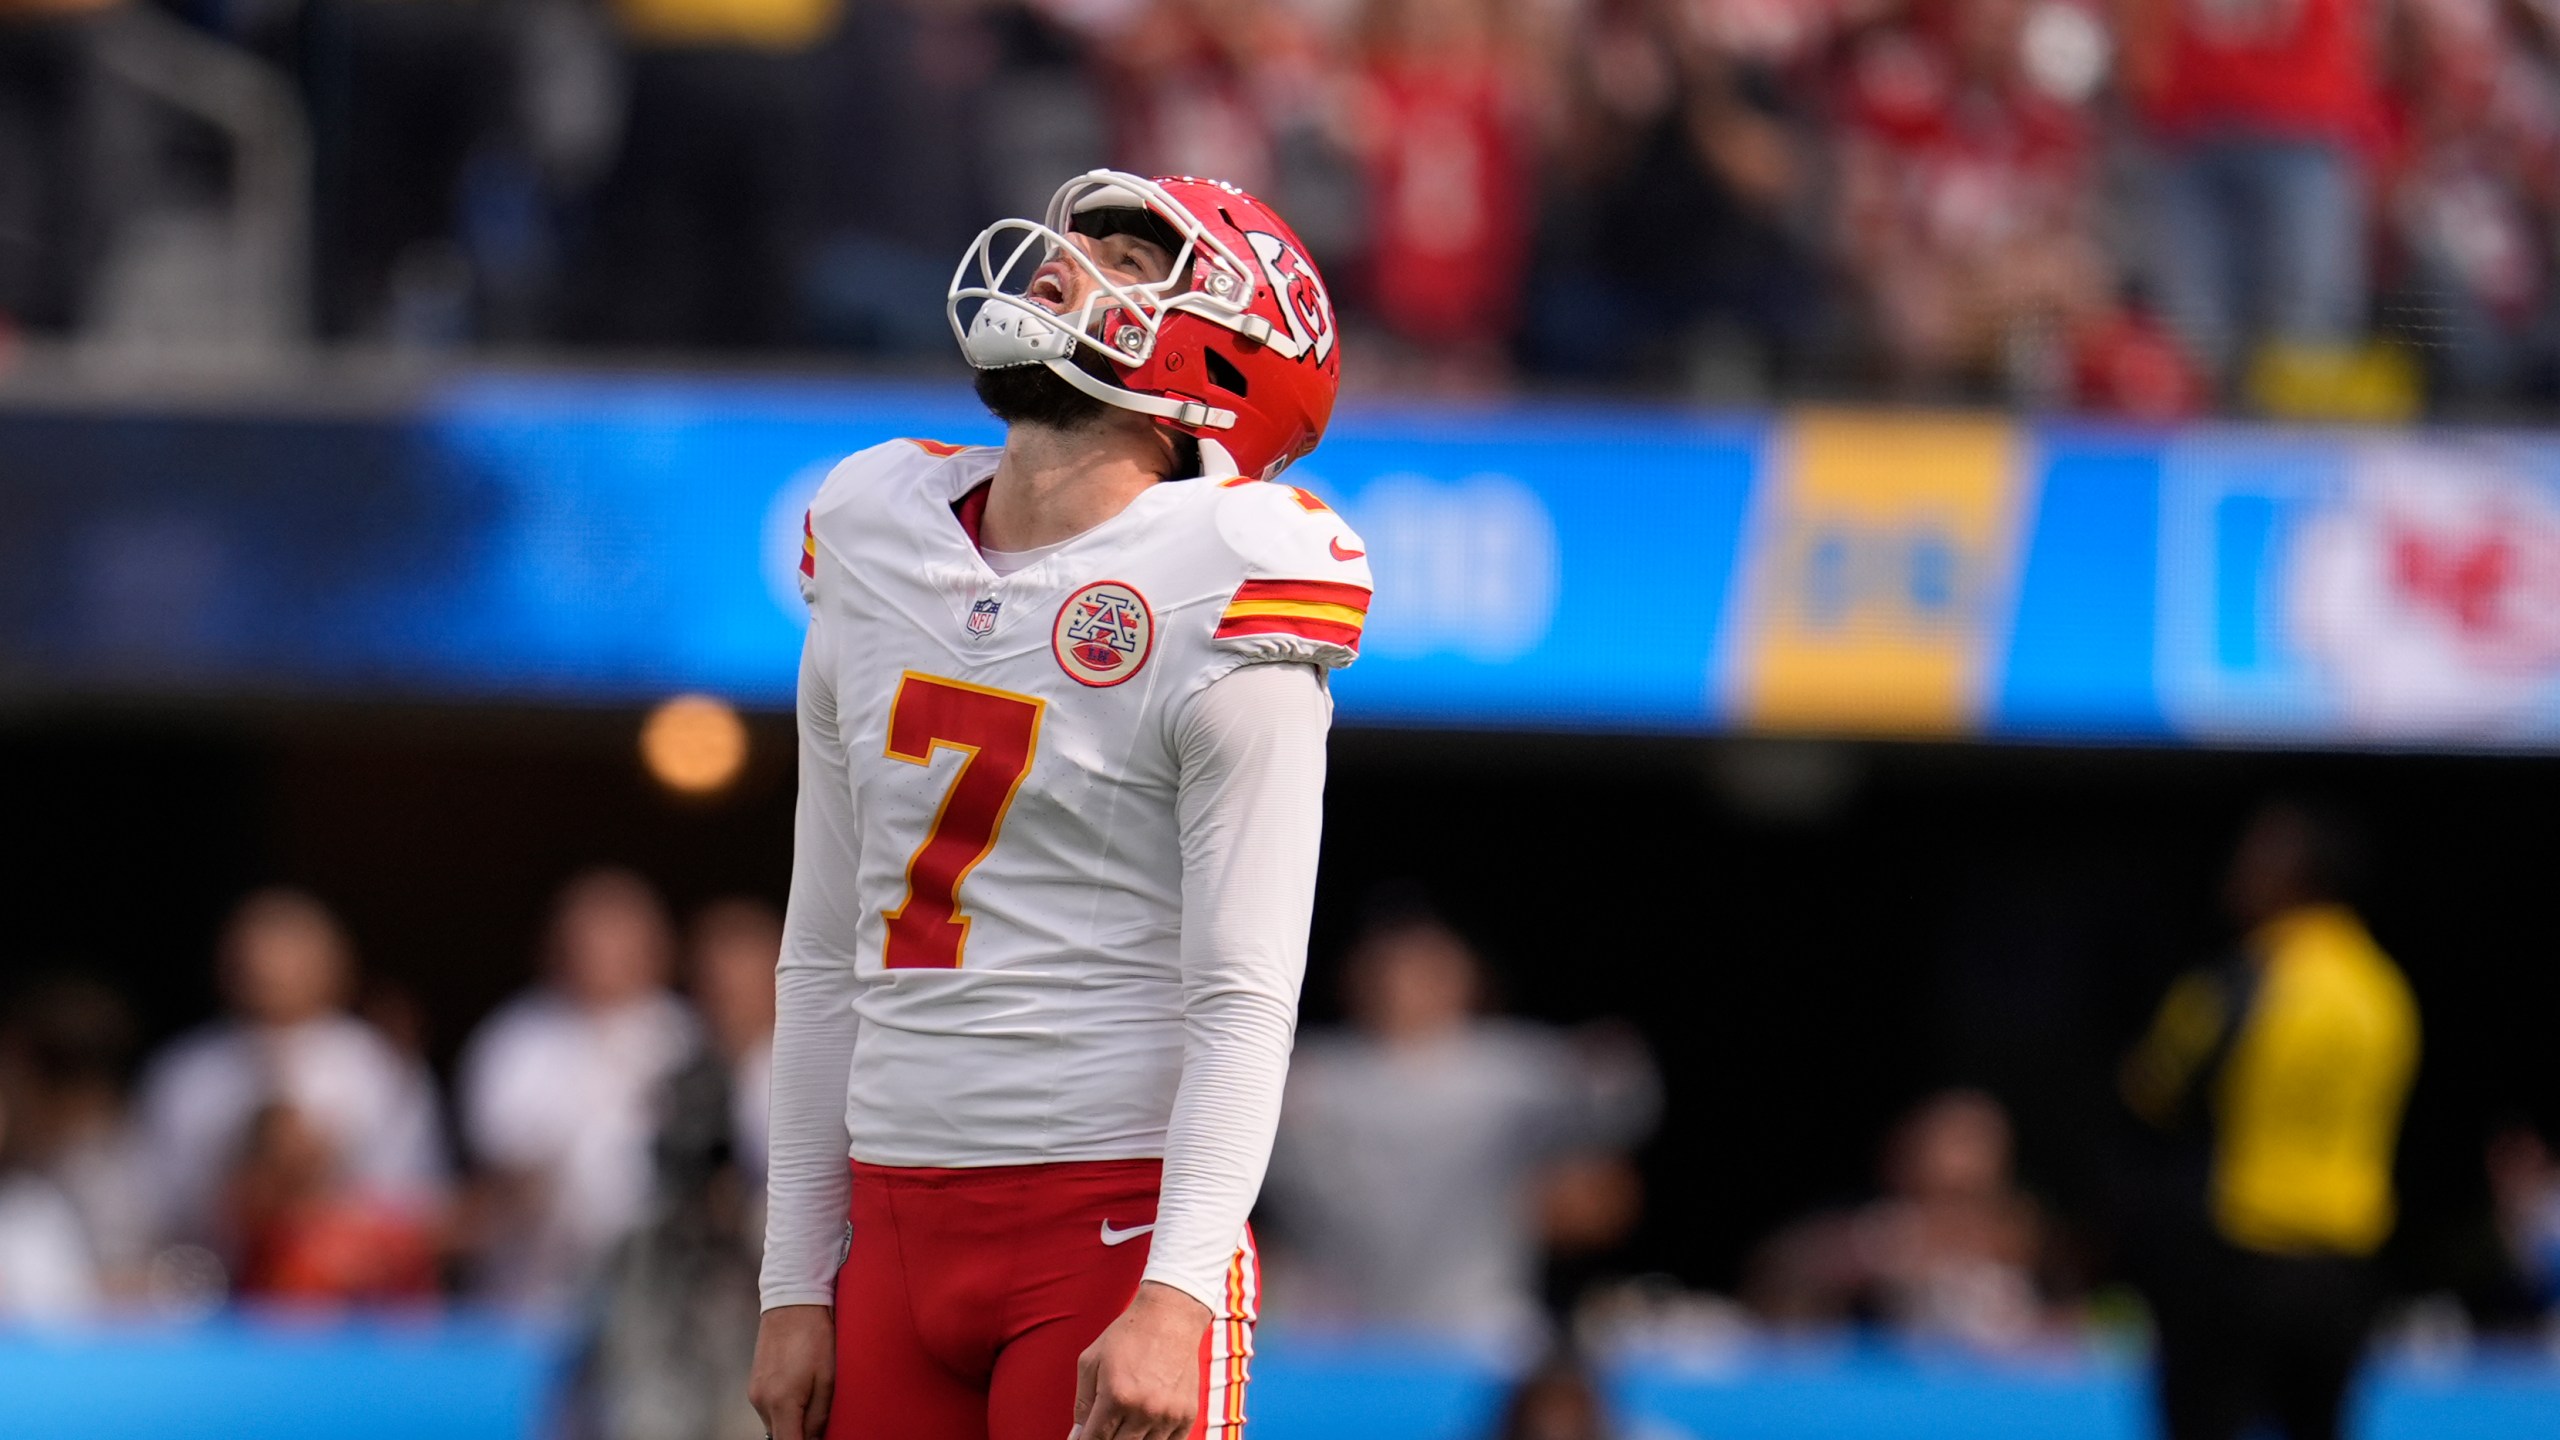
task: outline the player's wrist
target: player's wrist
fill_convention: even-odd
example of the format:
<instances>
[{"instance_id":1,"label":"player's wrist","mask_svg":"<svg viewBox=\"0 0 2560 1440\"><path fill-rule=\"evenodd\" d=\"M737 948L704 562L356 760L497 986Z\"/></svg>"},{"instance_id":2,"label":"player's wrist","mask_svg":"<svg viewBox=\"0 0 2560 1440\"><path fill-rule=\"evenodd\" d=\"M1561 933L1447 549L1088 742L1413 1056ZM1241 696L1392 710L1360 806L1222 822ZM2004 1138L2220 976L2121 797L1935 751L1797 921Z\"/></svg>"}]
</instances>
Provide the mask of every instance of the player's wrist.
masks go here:
<instances>
[{"instance_id":1,"label":"player's wrist","mask_svg":"<svg viewBox=\"0 0 2560 1440\"><path fill-rule=\"evenodd\" d=\"M1187 1292L1159 1281L1145 1280L1140 1285L1129 1309L1130 1315L1151 1326L1178 1331L1195 1340L1207 1331L1214 1317L1209 1307Z\"/></svg>"}]
</instances>

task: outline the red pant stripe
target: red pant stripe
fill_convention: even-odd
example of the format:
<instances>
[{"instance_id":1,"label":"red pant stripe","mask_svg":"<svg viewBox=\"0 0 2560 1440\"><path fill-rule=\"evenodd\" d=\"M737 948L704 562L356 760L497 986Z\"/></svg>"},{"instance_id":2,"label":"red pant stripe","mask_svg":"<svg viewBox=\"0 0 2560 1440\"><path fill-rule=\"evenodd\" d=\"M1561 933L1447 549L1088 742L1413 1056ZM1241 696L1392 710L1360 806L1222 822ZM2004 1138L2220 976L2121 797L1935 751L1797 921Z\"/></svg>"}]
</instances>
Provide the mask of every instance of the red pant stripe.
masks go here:
<instances>
[{"instance_id":1,"label":"red pant stripe","mask_svg":"<svg viewBox=\"0 0 2560 1440\"><path fill-rule=\"evenodd\" d=\"M1249 1228L1240 1235L1240 1245L1228 1268L1223 1289L1222 1315L1216 1316L1204 1344L1203 1389L1200 1417L1193 1440L1238 1440L1245 1422L1246 1393L1249 1387L1253 1324L1256 1317L1259 1285L1258 1257Z\"/></svg>"}]
</instances>

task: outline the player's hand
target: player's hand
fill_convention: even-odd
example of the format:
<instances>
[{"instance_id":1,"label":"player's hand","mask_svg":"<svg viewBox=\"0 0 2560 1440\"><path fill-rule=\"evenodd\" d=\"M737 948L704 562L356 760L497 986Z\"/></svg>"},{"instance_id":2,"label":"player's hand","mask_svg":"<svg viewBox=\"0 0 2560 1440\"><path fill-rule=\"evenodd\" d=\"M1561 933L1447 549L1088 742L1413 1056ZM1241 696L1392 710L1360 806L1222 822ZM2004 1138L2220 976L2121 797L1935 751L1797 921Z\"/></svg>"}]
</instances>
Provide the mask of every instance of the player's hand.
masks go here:
<instances>
[{"instance_id":1,"label":"player's hand","mask_svg":"<svg viewBox=\"0 0 2560 1440\"><path fill-rule=\"evenodd\" d=\"M1184 1440L1196 1416L1199 1402L1201 1344L1213 1317L1207 1307L1187 1294L1155 1282L1144 1282L1127 1310L1079 1357L1074 1440Z\"/></svg>"},{"instance_id":2,"label":"player's hand","mask_svg":"<svg viewBox=\"0 0 2560 1440\"><path fill-rule=\"evenodd\" d=\"M832 1310L820 1304L779 1306L762 1314L747 1396L774 1440L817 1440L825 1433L836 1375Z\"/></svg>"}]
</instances>

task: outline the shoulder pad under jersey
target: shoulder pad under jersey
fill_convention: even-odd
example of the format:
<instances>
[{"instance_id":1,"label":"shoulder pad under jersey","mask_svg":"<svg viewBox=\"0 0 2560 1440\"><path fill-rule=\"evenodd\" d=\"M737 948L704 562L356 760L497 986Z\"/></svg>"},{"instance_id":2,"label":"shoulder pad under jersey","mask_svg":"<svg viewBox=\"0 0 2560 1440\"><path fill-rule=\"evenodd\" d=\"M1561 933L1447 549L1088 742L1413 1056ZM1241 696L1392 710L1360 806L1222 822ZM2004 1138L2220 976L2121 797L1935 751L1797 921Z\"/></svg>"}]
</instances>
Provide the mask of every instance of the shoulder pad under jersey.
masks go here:
<instances>
[{"instance_id":1,"label":"shoulder pad under jersey","mask_svg":"<svg viewBox=\"0 0 2560 1440\"><path fill-rule=\"evenodd\" d=\"M1216 514L1221 537L1241 563L1241 577L1219 619L1212 642L1261 660L1298 660L1338 669L1355 659L1372 589L1365 544L1342 516L1306 489L1278 482L1231 480L1223 483Z\"/></svg>"}]
</instances>

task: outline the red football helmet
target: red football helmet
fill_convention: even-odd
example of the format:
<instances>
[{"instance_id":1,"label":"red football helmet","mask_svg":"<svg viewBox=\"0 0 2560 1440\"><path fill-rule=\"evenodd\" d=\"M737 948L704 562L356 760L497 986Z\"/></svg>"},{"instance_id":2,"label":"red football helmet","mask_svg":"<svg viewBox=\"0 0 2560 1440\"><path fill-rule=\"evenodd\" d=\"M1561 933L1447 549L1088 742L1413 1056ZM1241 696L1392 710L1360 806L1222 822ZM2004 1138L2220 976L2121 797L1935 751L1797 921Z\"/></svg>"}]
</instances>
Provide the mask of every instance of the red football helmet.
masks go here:
<instances>
[{"instance_id":1,"label":"red football helmet","mask_svg":"<svg viewBox=\"0 0 2560 1440\"><path fill-rule=\"evenodd\" d=\"M1338 334L1328 291L1301 241L1269 207L1229 183L1184 177L1154 180L1096 169L1058 189L1043 221L1004 220L984 231L963 258L948 293L947 313L966 358L981 370L1038 363L1097 400L1149 415L1200 442L1206 472L1269 479L1316 446L1330 417L1339 384ZM1164 239L1175 254L1162 282L1133 285L1114 282L1065 236L1094 212L1143 212L1148 232ZM1085 303L1062 314L1024 295L1039 267L1058 255L1079 266L1093 283ZM1077 346L1093 346L1119 383L1107 383L1074 362Z\"/></svg>"}]
</instances>

